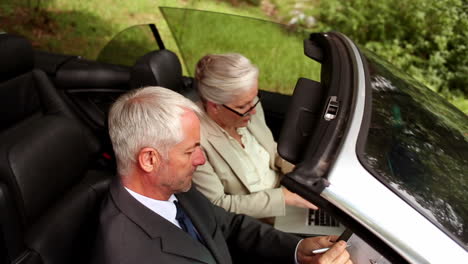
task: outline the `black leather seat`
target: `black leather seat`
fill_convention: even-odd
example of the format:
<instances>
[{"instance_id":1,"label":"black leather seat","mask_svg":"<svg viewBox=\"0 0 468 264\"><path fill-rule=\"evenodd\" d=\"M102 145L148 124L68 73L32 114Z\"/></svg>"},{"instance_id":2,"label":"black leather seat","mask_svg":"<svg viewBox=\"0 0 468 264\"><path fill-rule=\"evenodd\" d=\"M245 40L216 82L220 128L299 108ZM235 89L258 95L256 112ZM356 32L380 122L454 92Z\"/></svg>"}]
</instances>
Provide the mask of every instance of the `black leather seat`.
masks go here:
<instances>
[{"instance_id":1,"label":"black leather seat","mask_svg":"<svg viewBox=\"0 0 468 264\"><path fill-rule=\"evenodd\" d=\"M0 110L3 114L0 118L0 130L3 130L16 123L28 117L34 116L38 117L51 112L60 113L70 118L78 119L71 109L60 96L52 83L44 72L34 68L34 51L29 41L22 37L9 34L0 34Z\"/></svg>"},{"instance_id":2,"label":"black leather seat","mask_svg":"<svg viewBox=\"0 0 468 264\"><path fill-rule=\"evenodd\" d=\"M0 216L1 230L9 261L15 260L19 263L61 263L59 262L22 262L33 257L32 253L38 254L38 258L43 259L42 251L55 251L55 254L66 254L59 248L70 238L78 234L72 232L73 228L65 228L68 232L61 232L58 224L69 226L79 225L80 221L77 217L70 217L79 213L74 209L87 211L88 203L94 197L82 197L81 204L73 206L74 198L63 198L69 196L68 192L90 174L89 165L93 156L93 148L87 139L88 135L80 124L73 120L59 115L48 115L43 117L27 119L0 134ZM57 206L57 203L67 203L72 207L62 206L58 211L51 209ZM106 182L109 177L102 172L94 172L103 176L99 179ZM54 236L56 244L47 243ZM54 222L54 215L59 218ZM37 241L44 241L47 246ZM74 250L81 248L77 246Z\"/></svg>"},{"instance_id":3,"label":"black leather seat","mask_svg":"<svg viewBox=\"0 0 468 264\"><path fill-rule=\"evenodd\" d=\"M31 227L25 238L25 244L28 250L23 259L18 263L33 264L37 263L50 264L68 263L73 264L90 263L94 247L95 237L99 223L99 216L102 200L107 192L111 177L100 171L87 172L87 178L72 189L42 217Z\"/></svg>"},{"instance_id":4,"label":"black leather seat","mask_svg":"<svg viewBox=\"0 0 468 264\"><path fill-rule=\"evenodd\" d=\"M20 36L4 33L0 33L0 82L8 80L30 71L33 67L34 62L33 58L34 54L32 47L29 41L24 38Z\"/></svg>"},{"instance_id":5,"label":"black leather seat","mask_svg":"<svg viewBox=\"0 0 468 264\"><path fill-rule=\"evenodd\" d=\"M159 86L167 88L177 92L193 100L197 100L198 96L193 86L193 79L182 75L182 68L179 59L175 53L167 49L151 51L150 53L146 54L137 60L131 71L130 78L130 84L132 88L138 88L148 86Z\"/></svg>"},{"instance_id":6,"label":"black leather seat","mask_svg":"<svg viewBox=\"0 0 468 264\"><path fill-rule=\"evenodd\" d=\"M2 62L4 55L10 58L20 58L11 69L7 64L3 65L0 87L0 108L3 114L0 120L0 263L85 263L87 252L92 244L100 197L106 191L111 172L91 170L100 148L99 142L89 129L76 119L73 113L63 101L43 71L32 69L31 58L23 58L32 48L24 38L0 33L0 47L9 48L12 56L4 50L0 53Z\"/></svg>"}]
</instances>

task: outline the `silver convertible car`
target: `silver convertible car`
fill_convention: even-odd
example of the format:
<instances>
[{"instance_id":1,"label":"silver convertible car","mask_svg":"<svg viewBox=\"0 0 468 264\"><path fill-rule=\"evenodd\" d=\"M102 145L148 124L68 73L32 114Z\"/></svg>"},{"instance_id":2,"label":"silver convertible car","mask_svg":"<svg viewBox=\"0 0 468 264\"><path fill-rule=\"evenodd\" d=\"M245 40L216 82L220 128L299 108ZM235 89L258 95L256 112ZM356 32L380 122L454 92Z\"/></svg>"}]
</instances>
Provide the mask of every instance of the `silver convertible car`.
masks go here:
<instances>
[{"instance_id":1,"label":"silver convertible car","mask_svg":"<svg viewBox=\"0 0 468 264\"><path fill-rule=\"evenodd\" d=\"M296 167L282 179L282 184L315 204L338 221L358 238L362 246L378 253L379 259L370 258L363 262L355 256L355 263L468 263L468 117L439 96L371 52L361 48L340 32L312 33L257 19L188 9L161 8L174 45L170 50L155 24L133 26L121 32L103 48L96 60L84 59L78 56L33 50L29 39L6 33L0 34L0 107L2 111L0 137L0 263L87 263L91 254L100 202L115 171L115 163L106 128L106 117L110 104L123 92L146 85L157 85L172 89L196 101L193 77L194 62L207 53L240 52L260 67L260 91L266 120L278 143L278 153ZM245 28L256 28L250 34ZM356 254L364 254L359 246Z\"/></svg>"}]
</instances>

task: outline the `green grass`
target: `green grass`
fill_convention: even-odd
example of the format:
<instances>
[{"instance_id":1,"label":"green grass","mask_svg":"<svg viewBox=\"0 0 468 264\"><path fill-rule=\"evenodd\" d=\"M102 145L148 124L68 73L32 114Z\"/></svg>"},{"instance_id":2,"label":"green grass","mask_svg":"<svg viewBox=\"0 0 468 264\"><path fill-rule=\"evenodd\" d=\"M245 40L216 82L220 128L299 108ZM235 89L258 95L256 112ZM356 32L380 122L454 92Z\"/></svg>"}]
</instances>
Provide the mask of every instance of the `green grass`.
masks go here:
<instances>
[{"instance_id":1,"label":"green grass","mask_svg":"<svg viewBox=\"0 0 468 264\"><path fill-rule=\"evenodd\" d=\"M319 65L306 58L302 53L302 36L292 34L275 26L268 26L264 23L236 24L234 17L230 23L204 21L190 20L190 31L185 31L184 41L180 40L180 36L173 35L159 9L159 6L192 8L251 17L267 20L271 19L258 8L241 1L238 6L234 6L227 0L99 0L76 1L62 0L42 0L41 12L34 12L33 7L38 1L22 0L8 0L0 2L0 30L20 34L30 38L35 48L52 52L77 55L90 59L96 59L105 46L116 34L129 27L142 24L156 23L167 48L174 51L183 59L184 74L191 75L197 59L207 53L240 52L250 58L261 69L260 84L262 89L290 94L298 77L307 77L315 80L319 79ZM141 36L148 33L136 35L129 33L120 36L112 45L119 50L134 54L127 57L123 56L117 63L130 64L137 57L148 51L148 40ZM274 1L278 6L276 19L287 20L290 11L295 8L296 0ZM452 97L451 102L468 114L468 101L462 97ZM303 0L305 5L314 6L319 0ZM183 49L183 54L178 48L174 39L179 39L179 43ZM209 30L207 26L214 27L214 30Z\"/></svg>"},{"instance_id":2,"label":"green grass","mask_svg":"<svg viewBox=\"0 0 468 264\"><path fill-rule=\"evenodd\" d=\"M468 114L468 99L465 98L461 96L457 97L453 97L455 98L449 100L453 105L462 111L466 114Z\"/></svg>"},{"instance_id":3,"label":"green grass","mask_svg":"<svg viewBox=\"0 0 468 264\"><path fill-rule=\"evenodd\" d=\"M302 52L303 35L295 35L272 23L265 23L269 18L258 8L242 2L234 8L228 1L194 1L159 0L155 1L127 1L121 0L79 1L55 0L45 1L41 9L44 13L35 13L38 17L46 15L51 19L48 24L49 30L30 28L23 25L16 25L13 30L33 40L36 48L52 52L79 55L89 59L96 59L107 43L121 31L132 26L151 23L156 24L167 48L176 52L183 61L184 74L191 75L196 61L206 53L240 52L250 58L261 69L260 84L262 89L284 93L291 93L298 77L307 77L318 80L320 66L306 58ZM106 50L106 54L100 57L108 62L131 65L135 59L155 47L151 42L148 30L141 27L136 27L119 35ZM209 21L192 16L181 18L185 19L183 36L177 33L174 24L171 32L159 9L160 6L189 8L212 11L227 14L234 14L239 16L216 15L209 18L215 20ZM25 8L28 1L21 0L9 5L9 9L21 8L25 11L32 9ZM241 16L258 18L245 21ZM182 17L171 16L172 22ZM184 52L180 51L175 41L176 39ZM44 25L38 21L38 28Z\"/></svg>"},{"instance_id":4,"label":"green grass","mask_svg":"<svg viewBox=\"0 0 468 264\"><path fill-rule=\"evenodd\" d=\"M12 25L5 25L8 23L0 23L0 30L21 34L33 40L35 47L47 51L80 55L89 59L95 59L106 43L119 32L128 27L139 24L156 23L168 47L176 50L175 44L158 8L159 6L190 7L226 13L239 14L249 16L267 18L258 8L240 8L233 7L229 3L220 1L200 0L185 1L181 0L120 0L80 1L58 0L42 1L41 12L33 12L36 1L24 0L9 0L0 4L0 18L4 15L15 13L15 17L9 17L10 20L14 20ZM45 23L39 19L45 15L50 19Z\"/></svg>"}]
</instances>

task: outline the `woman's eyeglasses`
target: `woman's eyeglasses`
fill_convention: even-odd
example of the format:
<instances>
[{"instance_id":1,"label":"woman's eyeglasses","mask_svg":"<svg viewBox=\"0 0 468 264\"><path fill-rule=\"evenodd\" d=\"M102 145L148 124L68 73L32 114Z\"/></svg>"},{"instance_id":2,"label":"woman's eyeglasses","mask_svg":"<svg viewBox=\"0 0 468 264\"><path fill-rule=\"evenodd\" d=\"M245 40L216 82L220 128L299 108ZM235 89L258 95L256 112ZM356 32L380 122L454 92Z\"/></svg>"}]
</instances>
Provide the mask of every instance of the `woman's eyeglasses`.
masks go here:
<instances>
[{"instance_id":1,"label":"woman's eyeglasses","mask_svg":"<svg viewBox=\"0 0 468 264\"><path fill-rule=\"evenodd\" d=\"M253 106L249 108L246 112L242 113L239 112L229 107L224 104L222 104L222 106L234 113L241 117L244 117L250 114L250 113L257 105L260 101L260 95L258 95L258 99L257 100L253 105Z\"/></svg>"}]
</instances>

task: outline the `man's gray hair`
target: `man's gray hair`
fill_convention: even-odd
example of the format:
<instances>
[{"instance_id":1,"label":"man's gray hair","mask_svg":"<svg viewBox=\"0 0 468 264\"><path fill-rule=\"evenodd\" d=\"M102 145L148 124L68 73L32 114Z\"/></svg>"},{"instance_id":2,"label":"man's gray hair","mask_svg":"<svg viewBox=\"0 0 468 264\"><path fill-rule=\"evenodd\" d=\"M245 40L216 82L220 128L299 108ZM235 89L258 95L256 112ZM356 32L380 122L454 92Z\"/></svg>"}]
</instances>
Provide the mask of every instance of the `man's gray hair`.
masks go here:
<instances>
[{"instance_id":1,"label":"man's gray hair","mask_svg":"<svg viewBox=\"0 0 468 264\"><path fill-rule=\"evenodd\" d=\"M162 87L145 87L128 92L117 99L110 109L108 120L109 132L115 154L117 161L118 174L121 176L127 175L136 163L137 155L142 148L149 147L156 149L163 158L167 158L167 155L170 148L184 139L181 123L181 115L187 111L192 111L200 117L202 114L201 110L191 101L180 94Z\"/></svg>"},{"instance_id":2,"label":"man's gray hair","mask_svg":"<svg viewBox=\"0 0 468 264\"><path fill-rule=\"evenodd\" d=\"M228 53L226 54L209 54L200 59L196 66L195 73L195 77L197 84L199 94L203 100L207 100L219 104L226 104L231 102L237 96L249 91L258 78L259 71L257 67L251 63L249 59L238 53Z\"/></svg>"}]
</instances>

